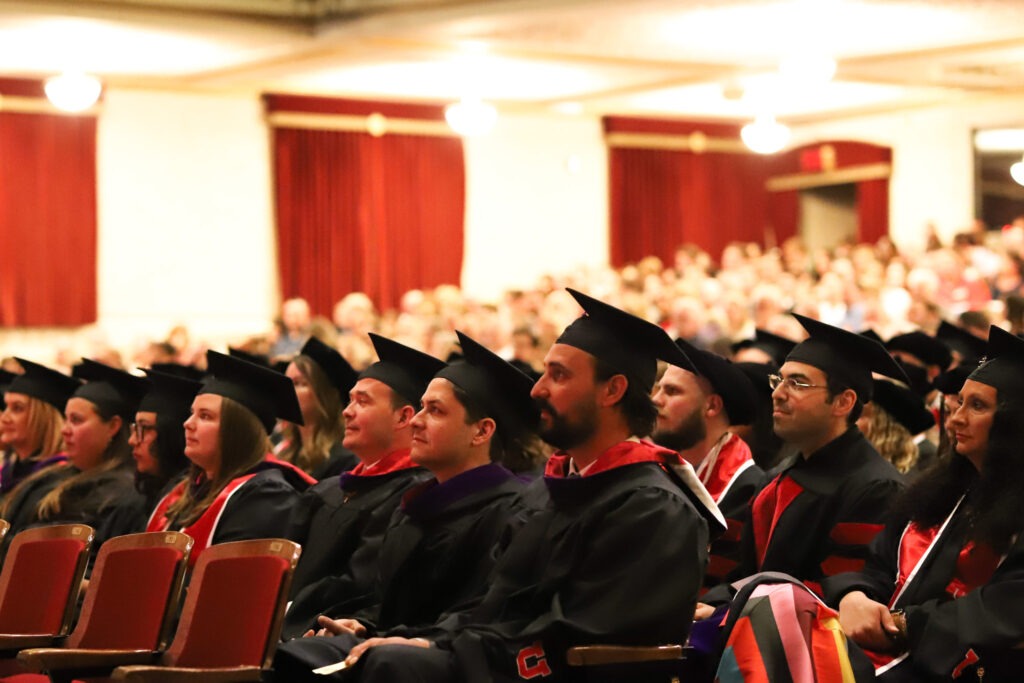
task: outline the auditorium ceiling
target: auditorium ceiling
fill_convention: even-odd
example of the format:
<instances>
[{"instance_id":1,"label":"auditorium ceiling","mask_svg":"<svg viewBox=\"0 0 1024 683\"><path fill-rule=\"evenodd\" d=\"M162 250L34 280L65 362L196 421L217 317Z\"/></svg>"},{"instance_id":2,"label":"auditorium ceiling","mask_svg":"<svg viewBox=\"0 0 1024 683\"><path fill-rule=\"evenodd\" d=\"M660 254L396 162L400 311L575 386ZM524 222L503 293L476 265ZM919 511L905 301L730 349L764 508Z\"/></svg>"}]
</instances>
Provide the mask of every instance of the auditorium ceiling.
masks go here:
<instances>
[{"instance_id":1,"label":"auditorium ceiling","mask_svg":"<svg viewBox=\"0 0 1024 683\"><path fill-rule=\"evenodd\" d=\"M977 99L994 99L1024 93L1024 0L113 0L0 0L0 76L48 76L71 67L93 73L112 86L215 92L279 91L367 98L446 102L473 95L490 101L504 111L675 116L745 120L764 109L791 123ZM836 60L835 78L827 82L781 74L780 64L807 68L825 58Z\"/></svg>"}]
</instances>

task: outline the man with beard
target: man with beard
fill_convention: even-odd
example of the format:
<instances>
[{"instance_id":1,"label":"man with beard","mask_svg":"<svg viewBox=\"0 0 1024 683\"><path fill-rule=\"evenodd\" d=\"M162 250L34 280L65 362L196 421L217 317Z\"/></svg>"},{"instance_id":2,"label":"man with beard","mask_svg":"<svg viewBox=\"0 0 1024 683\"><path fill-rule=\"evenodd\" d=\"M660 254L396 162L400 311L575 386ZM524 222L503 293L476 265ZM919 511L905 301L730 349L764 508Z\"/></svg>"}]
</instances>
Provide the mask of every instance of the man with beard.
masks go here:
<instances>
[{"instance_id":1,"label":"man with beard","mask_svg":"<svg viewBox=\"0 0 1024 683\"><path fill-rule=\"evenodd\" d=\"M690 625L688 615L702 582L709 536L707 518L721 520L713 506L699 502L706 493L695 479L692 489L675 469L683 464L676 453L639 440L652 430L656 412L649 398L656 372L656 356L672 356L677 364L686 364L681 352L660 328L570 289L587 314L566 328L545 357L545 371L532 392L541 413L541 437L559 449L549 462L542 484L550 499L516 534L490 578L490 589L477 607L447 616L431 628L366 641L352 650L346 665L360 664L352 673L361 681L461 681L542 679L548 681L567 679L565 649L580 644L605 643L645 645L685 641Z\"/></svg>"},{"instance_id":2,"label":"man with beard","mask_svg":"<svg viewBox=\"0 0 1024 683\"><path fill-rule=\"evenodd\" d=\"M696 469L696 473L728 522L728 531L713 543L705 583L707 587L716 586L738 564L739 544L750 500L763 478L763 471L754 463L749 446L729 429L734 425L750 424L754 420L757 399L754 388L745 374L730 362L710 352L697 349L679 339L678 344L696 368L696 372L670 363L657 384L652 398L658 412L652 439L656 444L676 451Z\"/></svg>"},{"instance_id":3,"label":"man with beard","mask_svg":"<svg viewBox=\"0 0 1024 683\"><path fill-rule=\"evenodd\" d=\"M742 540L740 564L726 578L731 582L765 570L793 575L820 594L820 582L825 577L862 567L869 543L881 528L892 499L903 486L903 478L869 443L855 425L865 403L871 399L872 371L907 382L901 367L878 342L800 315L795 316L811 336L792 350L777 375L772 378L775 433L798 449L798 454L782 461L771 479L753 499ZM721 584L704 596L705 603L697 610L697 619L711 615L710 605L728 600L732 594L729 584Z\"/></svg>"}]
</instances>

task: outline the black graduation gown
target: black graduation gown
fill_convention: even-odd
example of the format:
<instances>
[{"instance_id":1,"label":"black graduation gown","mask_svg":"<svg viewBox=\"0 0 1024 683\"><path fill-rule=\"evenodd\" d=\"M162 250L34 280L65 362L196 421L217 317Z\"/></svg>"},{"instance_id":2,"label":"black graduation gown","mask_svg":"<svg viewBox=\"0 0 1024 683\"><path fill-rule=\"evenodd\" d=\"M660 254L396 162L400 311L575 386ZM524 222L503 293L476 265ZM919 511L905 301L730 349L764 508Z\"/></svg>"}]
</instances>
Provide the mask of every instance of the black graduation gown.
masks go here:
<instances>
[{"instance_id":1,"label":"black graduation gown","mask_svg":"<svg viewBox=\"0 0 1024 683\"><path fill-rule=\"evenodd\" d=\"M353 592L362 594L370 590L375 576L379 548L385 532L404 492L410 487L423 482L433 475L421 467L412 467L374 476L349 475L329 478L306 491L293 512L290 537L303 545L303 552L295 573L292 589L292 604L286 616L285 637L301 635L325 608ZM360 550L357 563L352 562L356 549Z\"/></svg>"},{"instance_id":2,"label":"black graduation gown","mask_svg":"<svg viewBox=\"0 0 1024 683\"><path fill-rule=\"evenodd\" d=\"M438 647L450 649L464 681L512 681L551 671L546 681L565 680L564 654L568 647L585 644L645 644L685 642L707 559L708 525L675 480L656 462L636 462L579 478L544 477L551 502L528 519L512 541L489 580L490 587L482 602L473 610L451 614L433 628L414 633L434 640Z\"/></svg>"},{"instance_id":3,"label":"black graduation gown","mask_svg":"<svg viewBox=\"0 0 1024 683\"><path fill-rule=\"evenodd\" d=\"M25 485L12 492L6 502L6 510L4 518L12 525L5 539L7 545L15 534L35 524L35 512L38 505L45 495L66 479L74 475L79 471L68 465L60 465L52 468L32 481L25 482Z\"/></svg>"},{"instance_id":4,"label":"black graduation gown","mask_svg":"<svg viewBox=\"0 0 1024 683\"><path fill-rule=\"evenodd\" d=\"M434 478L408 491L378 547L359 548L352 558L353 565L370 566L359 557L366 552L377 556L375 579L366 589L343 581L330 585L336 602L313 605L311 598L323 596L300 594L292 606L298 616L312 614L313 618L303 622L289 610L289 635L297 635L314 625L315 615L326 614L334 618L355 617L368 626L368 631L382 630L399 625L424 626L434 623L442 613L477 597L484 592L486 579L495 562L494 550L506 526L520 508L518 498L525 485L508 470L498 464L489 464L463 473L439 485Z\"/></svg>"},{"instance_id":5,"label":"black graduation gown","mask_svg":"<svg viewBox=\"0 0 1024 683\"><path fill-rule=\"evenodd\" d=\"M731 582L761 571L781 572L794 576L819 593L823 577L862 567L870 541L882 528L891 502L904 485L903 478L893 466L880 456L855 426L821 448L808 460L797 454L780 464L760 493L752 499L750 518L743 531L739 564L726 578ZM759 519L757 501L761 493L767 494L781 477L790 478L801 490L779 515L764 554L763 562L758 561L754 530L759 524L770 526L771 519ZM702 598L711 605L726 602L732 597L732 588L727 584L720 584Z\"/></svg>"},{"instance_id":6,"label":"black graduation gown","mask_svg":"<svg viewBox=\"0 0 1024 683\"><path fill-rule=\"evenodd\" d=\"M135 506L121 506L108 517L106 523L118 529L123 529L122 533L138 533L146 531L147 524L157 504L176 486L185 478L185 470L166 481L159 490L147 493L141 492ZM136 490L139 491L139 484L136 479Z\"/></svg>"},{"instance_id":7,"label":"black graduation gown","mask_svg":"<svg viewBox=\"0 0 1024 683\"><path fill-rule=\"evenodd\" d=\"M984 666L984 682L1018 682L1024 669L1024 651L1014 648L1024 641L1024 534L1018 537L999 566L986 584L954 600L945 590L955 575L959 554L965 544L968 521L962 509L957 511L946 530L893 607L905 609L909 647L907 659L879 680L892 681L950 681L959 668L959 680L978 680L977 669ZM823 583L829 604L836 605L846 593L858 590L882 604L889 604L893 596L899 563L899 547L906 523L902 520L888 525L872 544L870 556L862 572L839 574Z\"/></svg>"},{"instance_id":8,"label":"black graduation gown","mask_svg":"<svg viewBox=\"0 0 1024 683\"><path fill-rule=\"evenodd\" d=\"M194 564L203 550L212 545L233 541L263 538L287 538L290 531L289 517L302 492L309 486L306 480L299 476L295 468L270 461L263 461L241 476L248 478L233 488L238 478L227 484L231 491L222 506L216 501L184 529L177 519L168 519L164 514L169 503L178 498L180 489L174 490L159 503L148 524L147 531L159 531L168 529L184 531L193 537L195 541L189 563Z\"/></svg>"},{"instance_id":9,"label":"black graduation gown","mask_svg":"<svg viewBox=\"0 0 1024 683\"><path fill-rule=\"evenodd\" d=\"M134 483L134 462L129 461L112 470L73 486L65 492L60 513L44 520L39 518L36 509L42 498L60 483L80 472L72 466L59 468L60 472L52 477L45 477L53 484L34 487L26 504L35 503L28 518L28 527L73 523L87 524L96 530L90 555L94 557L100 546L108 539L135 531L144 512L145 499L136 489ZM18 514L25 514L29 511L22 508Z\"/></svg>"},{"instance_id":10,"label":"black graduation gown","mask_svg":"<svg viewBox=\"0 0 1024 683\"><path fill-rule=\"evenodd\" d=\"M315 480L322 481L331 477L337 476L349 471L356 467L360 463L357 457L353 452L345 448L340 442L336 442L330 449L328 458L322 463L311 471L310 474Z\"/></svg>"}]
</instances>

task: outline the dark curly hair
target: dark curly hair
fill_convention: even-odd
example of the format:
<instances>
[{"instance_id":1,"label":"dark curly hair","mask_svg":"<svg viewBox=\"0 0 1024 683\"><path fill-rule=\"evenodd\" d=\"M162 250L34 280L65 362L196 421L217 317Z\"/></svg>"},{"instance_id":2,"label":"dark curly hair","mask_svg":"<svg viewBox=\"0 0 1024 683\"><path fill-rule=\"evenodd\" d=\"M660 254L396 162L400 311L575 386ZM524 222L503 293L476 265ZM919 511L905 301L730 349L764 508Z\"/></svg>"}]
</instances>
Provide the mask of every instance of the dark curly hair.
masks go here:
<instances>
[{"instance_id":1,"label":"dark curly hair","mask_svg":"<svg viewBox=\"0 0 1024 683\"><path fill-rule=\"evenodd\" d=\"M935 528L943 523L960 497L966 495L964 505L971 522L970 540L987 543L998 553L1006 552L1012 539L1024 526L1024 496L1019 495L1020 481L1024 471L1024 450L1020 445L1024 440L1024 403L1019 397L1004 397L997 394L997 404L989 434L988 447L980 473L967 458L955 452L955 441L948 444L949 452L917 479L894 504L894 513L898 518L909 520L924 528Z\"/></svg>"}]
</instances>

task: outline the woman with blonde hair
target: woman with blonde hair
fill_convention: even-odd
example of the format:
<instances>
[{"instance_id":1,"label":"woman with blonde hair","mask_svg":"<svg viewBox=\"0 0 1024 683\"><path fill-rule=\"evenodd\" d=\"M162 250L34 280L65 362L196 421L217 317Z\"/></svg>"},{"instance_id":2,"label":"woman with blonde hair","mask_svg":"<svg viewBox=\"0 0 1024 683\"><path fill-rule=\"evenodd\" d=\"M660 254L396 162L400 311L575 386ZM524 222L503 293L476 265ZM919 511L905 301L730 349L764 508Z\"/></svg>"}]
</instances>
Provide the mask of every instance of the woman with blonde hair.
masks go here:
<instances>
[{"instance_id":1,"label":"woman with blonde hair","mask_svg":"<svg viewBox=\"0 0 1024 683\"><path fill-rule=\"evenodd\" d=\"M857 423L864 435L885 459L889 461L900 473L906 475L914 469L918 462L919 450L915 437L935 426L935 419L925 407L922 399L909 388L887 380L873 379L873 399L867 404Z\"/></svg>"},{"instance_id":2,"label":"woman with blonde hair","mask_svg":"<svg viewBox=\"0 0 1024 683\"><path fill-rule=\"evenodd\" d=\"M282 441L275 454L278 459L295 465L318 480L341 474L350 470L358 464L357 456L342 445L345 433L343 411L348 402L349 394L359 375L339 353L316 338L310 338L288 366L285 373L294 386L304 424L285 423Z\"/></svg>"},{"instance_id":3,"label":"woman with blonde hair","mask_svg":"<svg viewBox=\"0 0 1024 683\"><path fill-rule=\"evenodd\" d=\"M5 497L30 475L51 465L66 462L66 457L61 454L62 448L63 411L67 401L78 386L78 381L57 371L24 359L17 359L25 373L13 377L4 391L4 409L0 417L0 444L3 450L0 471L0 495Z\"/></svg>"},{"instance_id":4,"label":"woman with blonde hair","mask_svg":"<svg viewBox=\"0 0 1024 683\"><path fill-rule=\"evenodd\" d=\"M195 538L191 562L209 545L228 541L286 536L289 526L289 512L298 500L299 493L314 481L295 466L268 458L270 447L269 435L277 418L302 424L302 417L293 385L284 375L265 367L209 350L207 354L209 376L192 402L191 415L185 422L185 455L191 463L186 478L160 500L148 523L147 531L181 530Z\"/></svg>"}]
</instances>

